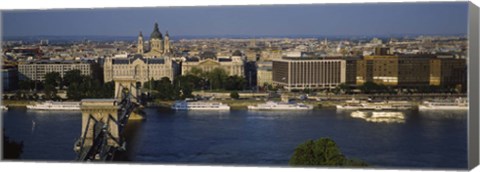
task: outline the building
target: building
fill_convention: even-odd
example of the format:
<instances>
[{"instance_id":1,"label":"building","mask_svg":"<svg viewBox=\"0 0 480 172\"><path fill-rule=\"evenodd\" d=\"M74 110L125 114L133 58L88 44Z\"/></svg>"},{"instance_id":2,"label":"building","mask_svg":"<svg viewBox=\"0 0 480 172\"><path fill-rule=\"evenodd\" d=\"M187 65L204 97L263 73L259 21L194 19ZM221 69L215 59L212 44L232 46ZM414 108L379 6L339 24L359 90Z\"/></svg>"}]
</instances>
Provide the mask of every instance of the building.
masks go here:
<instances>
[{"instance_id":1,"label":"building","mask_svg":"<svg viewBox=\"0 0 480 172\"><path fill-rule=\"evenodd\" d=\"M456 86L466 86L467 68L465 59L443 58L437 58L437 56L429 54L415 54L413 55L378 55L366 56L356 62L356 85L358 86L363 84L366 82L371 82L388 86L407 87L415 88L422 86L445 86L449 87Z\"/></svg>"},{"instance_id":2,"label":"building","mask_svg":"<svg viewBox=\"0 0 480 172\"><path fill-rule=\"evenodd\" d=\"M407 87L411 87L426 86L430 85L430 61L436 57L433 55L426 54L424 55L398 55L398 86Z\"/></svg>"},{"instance_id":3,"label":"building","mask_svg":"<svg viewBox=\"0 0 480 172\"><path fill-rule=\"evenodd\" d=\"M8 67L3 66L2 71L2 87L3 91L9 91L14 90L18 88L18 72L17 68L13 67Z\"/></svg>"},{"instance_id":4,"label":"building","mask_svg":"<svg viewBox=\"0 0 480 172\"><path fill-rule=\"evenodd\" d=\"M127 57L128 58L106 58L104 62L104 81L107 82L111 81L117 78L133 78L142 85L146 82L152 79L155 80L159 80L164 77L168 77L172 82L175 76L174 72L179 66L168 57L146 58L139 54L136 55Z\"/></svg>"},{"instance_id":5,"label":"building","mask_svg":"<svg viewBox=\"0 0 480 172\"><path fill-rule=\"evenodd\" d=\"M55 72L59 72L62 78L66 72L72 70L80 70L82 75L92 76L92 74L94 63L90 61L85 61L63 60L36 60L34 61L29 61L22 63L18 64L19 80L33 80L44 81L46 73Z\"/></svg>"},{"instance_id":6,"label":"building","mask_svg":"<svg viewBox=\"0 0 480 172\"><path fill-rule=\"evenodd\" d=\"M396 86L398 83L398 56L388 55L374 55L370 56L364 56L363 60L357 60L357 74L356 81L357 85L362 85L366 82L372 82L389 86Z\"/></svg>"},{"instance_id":7,"label":"building","mask_svg":"<svg viewBox=\"0 0 480 172\"><path fill-rule=\"evenodd\" d=\"M260 62L262 63L257 63L257 85L259 86L263 86L266 84L271 85L273 84L272 75L272 62Z\"/></svg>"},{"instance_id":8,"label":"building","mask_svg":"<svg viewBox=\"0 0 480 172\"><path fill-rule=\"evenodd\" d=\"M272 76L273 84L282 86L288 90L318 89L329 88L333 88L343 83L345 83L346 79L346 64L345 60L339 59L331 59L309 58L285 58L278 60L274 60L272 64Z\"/></svg>"},{"instance_id":9,"label":"building","mask_svg":"<svg viewBox=\"0 0 480 172\"><path fill-rule=\"evenodd\" d=\"M229 76L245 76L244 73L244 62L241 57L242 56L230 56L232 57L214 58L205 58L203 59L199 57L191 57L183 58L182 61L181 70L182 75L184 75L188 73L192 68L196 68L200 69L205 72L211 71L216 68L221 68L223 69L227 72Z\"/></svg>"},{"instance_id":10,"label":"building","mask_svg":"<svg viewBox=\"0 0 480 172\"><path fill-rule=\"evenodd\" d=\"M159 24L155 23L153 31L150 36L150 38L148 42L148 47L144 47L145 43L144 41L142 32L139 33L137 44L137 54L141 54L145 58L155 58L166 55L170 54L172 50L171 51L172 48L170 44L170 40L169 36L168 31L166 32L165 36L163 36L159 29L158 25Z\"/></svg>"}]
</instances>

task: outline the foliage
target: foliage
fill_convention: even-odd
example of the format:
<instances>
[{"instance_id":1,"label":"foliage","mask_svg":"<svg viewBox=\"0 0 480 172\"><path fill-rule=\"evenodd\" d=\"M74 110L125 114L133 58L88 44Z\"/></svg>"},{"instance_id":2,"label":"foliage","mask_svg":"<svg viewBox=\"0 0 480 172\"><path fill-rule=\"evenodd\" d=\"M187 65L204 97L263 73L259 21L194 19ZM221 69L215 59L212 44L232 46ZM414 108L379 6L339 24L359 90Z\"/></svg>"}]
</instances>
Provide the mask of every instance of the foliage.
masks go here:
<instances>
[{"instance_id":1,"label":"foliage","mask_svg":"<svg viewBox=\"0 0 480 172\"><path fill-rule=\"evenodd\" d=\"M23 142L18 143L10 139L5 133L5 128L3 131L3 158L6 159L19 159L21 154L23 153Z\"/></svg>"},{"instance_id":2,"label":"foliage","mask_svg":"<svg viewBox=\"0 0 480 172\"><path fill-rule=\"evenodd\" d=\"M82 78L81 71L77 69L73 70L71 70L66 72L63 78L63 85L68 87L72 83L79 83L77 82L82 80Z\"/></svg>"},{"instance_id":3,"label":"foliage","mask_svg":"<svg viewBox=\"0 0 480 172\"><path fill-rule=\"evenodd\" d=\"M220 68L214 68L212 71L208 72L207 73L207 78L210 84L212 89L224 89L225 84L228 76L227 72L224 69Z\"/></svg>"},{"instance_id":4,"label":"foliage","mask_svg":"<svg viewBox=\"0 0 480 172\"><path fill-rule=\"evenodd\" d=\"M46 74L45 75L45 84L46 88L48 84L48 86L57 87L62 87L62 78L59 72L50 72Z\"/></svg>"},{"instance_id":5,"label":"foliage","mask_svg":"<svg viewBox=\"0 0 480 172\"><path fill-rule=\"evenodd\" d=\"M367 166L367 164L361 161L349 159L346 158L341 152L334 141L328 138L321 138L315 141L311 140L299 145L296 149L289 162L290 165L299 166Z\"/></svg>"},{"instance_id":6,"label":"foliage","mask_svg":"<svg viewBox=\"0 0 480 172\"><path fill-rule=\"evenodd\" d=\"M239 99L240 97L238 92L234 91L230 93L230 97L233 99Z\"/></svg>"}]
</instances>

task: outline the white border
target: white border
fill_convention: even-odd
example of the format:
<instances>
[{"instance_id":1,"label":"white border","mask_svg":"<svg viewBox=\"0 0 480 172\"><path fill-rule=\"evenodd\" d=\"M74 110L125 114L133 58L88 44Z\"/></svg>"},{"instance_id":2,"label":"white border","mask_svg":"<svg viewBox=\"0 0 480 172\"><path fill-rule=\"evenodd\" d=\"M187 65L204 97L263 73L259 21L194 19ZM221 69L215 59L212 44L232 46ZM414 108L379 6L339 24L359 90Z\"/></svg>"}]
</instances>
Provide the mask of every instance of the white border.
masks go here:
<instances>
[{"instance_id":1,"label":"white border","mask_svg":"<svg viewBox=\"0 0 480 172\"><path fill-rule=\"evenodd\" d=\"M54 9L77 8L100 8L123 7L145 7L168 6L195 6L218 5L249 5L272 4L307 4L316 3L320 4L325 3L361 3L384 2L429 2L424 0L239 0L229 1L207 0L193 0L171 1L149 0L78 0L75 1L69 0L61 1L57 0L2 0L0 3L0 10L36 9ZM238 167L216 166L184 166L162 165L142 165L120 164L96 164L74 163L48 163L26 162L0 162L0 169L7 171L47 171L51 172L56 171L79 171L83 172L88 171L130 171L160 171L227 171L240 172L247 171L251 172L262 171L274 171L278 172L289 171L318 171L322 170L335 171L401 171L395 169L391 170L381 169L342 169L320 168L287 168L253 167ZM480 7L480 0L472 0L473 3ZM451 2L448 0L436 0L433 2ZM480 171L480 167L476 167L473 171ZM412 171L405 168L403 171Z\"/></svg>"}]
</instances>

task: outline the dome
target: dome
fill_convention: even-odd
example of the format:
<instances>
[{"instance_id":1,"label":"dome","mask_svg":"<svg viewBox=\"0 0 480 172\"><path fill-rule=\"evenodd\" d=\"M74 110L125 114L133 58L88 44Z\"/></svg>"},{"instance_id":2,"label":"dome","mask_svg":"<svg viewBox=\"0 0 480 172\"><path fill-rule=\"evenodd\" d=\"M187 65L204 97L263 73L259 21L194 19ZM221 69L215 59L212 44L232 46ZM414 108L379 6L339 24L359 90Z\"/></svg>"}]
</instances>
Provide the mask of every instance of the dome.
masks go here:
<instances>
[{"instance_id":1,"label":"dome","mask_svg":"<svg viewBox=\"0 0 480 172\"><path fill-rule=\"evenodd\" d=\"M158 39L162 39L162 35L160 31L159 30L158 25L159 24L155 23L154 29L150 36L150 39L154 39L154 38Z\"/></svg>"}]
</instances>

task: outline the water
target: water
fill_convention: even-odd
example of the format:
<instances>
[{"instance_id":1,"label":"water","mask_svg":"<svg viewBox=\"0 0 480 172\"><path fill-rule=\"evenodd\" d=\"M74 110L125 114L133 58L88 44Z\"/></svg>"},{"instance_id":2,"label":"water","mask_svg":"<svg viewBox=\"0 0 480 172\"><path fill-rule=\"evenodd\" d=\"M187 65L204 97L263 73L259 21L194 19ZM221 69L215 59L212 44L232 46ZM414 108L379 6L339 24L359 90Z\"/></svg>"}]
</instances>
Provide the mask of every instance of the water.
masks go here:
<instances>
[{"instance_id":1,"label":"water","mask_svg":"<svg viewBox=\"0 0 480 172\"><path fill-rule=\"evenodd\" d=\"M296 146L310 139L317 139L323 137L330 137L338 144L343 154L350 158L360 159L375 167L446 168L467 168L467 117L466 112L436 112L426 113L414 111L405 111L405 121L401 123L373 123L360 119L350 117L350 112L338 112L334 110L317 110L306 112L256 112L241 110L226 112L189 112L159 111L155 109L146 109L148 119L144 121L130 121L126 131L130 161L145 163L180 164L254 165L259 166L288 166L288 161ZM21 140L25 143L22 160L59 161L73 161L76 155L73 151L73 144L80 135L81 131L81 113L49 112L42 112L11 108L3 114L4 126L7 135L16 140Z\"/></svg>"}]
</instances>

